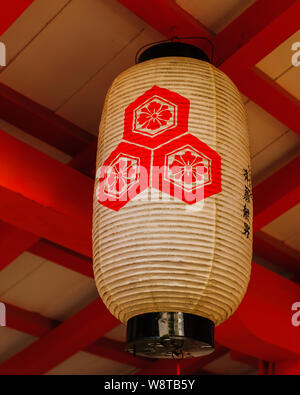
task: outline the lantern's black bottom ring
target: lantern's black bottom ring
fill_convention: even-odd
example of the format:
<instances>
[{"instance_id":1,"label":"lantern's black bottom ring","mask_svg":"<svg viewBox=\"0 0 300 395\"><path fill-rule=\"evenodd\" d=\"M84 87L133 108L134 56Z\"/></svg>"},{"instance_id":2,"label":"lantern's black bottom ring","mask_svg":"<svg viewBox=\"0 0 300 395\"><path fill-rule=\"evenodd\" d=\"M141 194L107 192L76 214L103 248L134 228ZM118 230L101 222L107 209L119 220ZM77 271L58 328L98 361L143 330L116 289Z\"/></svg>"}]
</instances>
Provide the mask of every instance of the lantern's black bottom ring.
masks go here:
<instances>
[{"instance_id":1,"label":"lantern's black bottom ring","mask_svg":"<svg viewBox=\"0 0 300 395\"><path fill-rule=\"evenodd\" d=\"M127 324L127 336L126 351L134 355L152 358L184 358L204 356L214 351L214 323L206 318L190 314L178 312L161 312L157 313L149 313L136 316L130 319Z\"/></svg>"}]
</instances>

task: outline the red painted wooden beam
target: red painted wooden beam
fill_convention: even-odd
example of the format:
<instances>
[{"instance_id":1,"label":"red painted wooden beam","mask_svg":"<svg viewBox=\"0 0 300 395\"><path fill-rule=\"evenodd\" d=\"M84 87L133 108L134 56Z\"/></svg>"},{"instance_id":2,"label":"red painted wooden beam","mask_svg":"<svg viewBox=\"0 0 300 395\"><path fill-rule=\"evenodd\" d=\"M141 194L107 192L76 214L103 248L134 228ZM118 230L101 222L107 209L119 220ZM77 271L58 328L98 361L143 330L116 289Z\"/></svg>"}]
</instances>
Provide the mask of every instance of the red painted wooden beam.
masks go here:
<instances>
[{"instance_id":1,"label":"red painted wooden beam","mask_svg":"<svg viewBox=\"0 0 300 395\"><path fill-rule=\"evenodd\" d=\"M105 357L119 362L127 365L136 367L140 369L146 368L153 365L153 360L144 358L134 357L130 354L125 351L125 344L114 340L102 337L102 338L98 340L91 345L85 348L85 351L101 357Z\"/></svg>"},{"instance_id":2,"label":"red painted wooden beam","mask_svg":"<svg viewBox=\"0 0 300 395\"><path fill-rule=\"evenodd\" d=\"M76 272L89 277L94 278L92 263L92 259L86 257L58 245L50 242L46 240L40 240L33 245L28 248L28 251L50 261L65 267Z\"/></svg>"},{"instance_id":3,"label":"red painted wooden beam","mask_svg":"<svg viewBox=\"0 0 300 395\"><path fill-rule=\"evenodd\" d=\"M300 358L300 345L299 328L292 325L291 321L292 315L292 305L298 301L300 293L300 286L293 282L259 265L253 263L251 277L247 292L241 304L233 316L216 328L216 340L222 345L231 349L253 357L267 361L274 361L286 359Z\"/></svg>"},{"instance_id":4,"label":"red painted wooden beam","mask_svg":"<svg viewBox=\"0 0 300 395\"><path fill-rule=\"evenodd\" d=\"M216 58L214 63L222 70L229 75L243 93L295 132L300 133L299 119L300 115L300 107L299 103L284 95L276 85L256 74L252 69L255 64L300 28L300 0L258 0L213 39L215 47ZM167 37L171 37L173 31L178 31L177 35L185 36L190 35L212 37L208 31L199 22L171 0L152 0L148 10L139 0L118 0L125 6ZM193 44L203 47L203 41L192 41Z\"/></svg>"},{"instance_id":5,"label":"red painted wooden beam","mask_svg":"<svg viewBox=\"0 0 300 395\"><path fill-rule=\"evenodd\" d=\"M273 360L299 358L300 354L300 339L298 335L298 328L291 326L291 305L298 300L300 292L300 286L258 265L253 264L251 279L245 298L235 314L228 320L216 328L216 341L224 347L265 360ZM0 373L4 374L16 372L23 374L42 374L49 370L81 349L85 348L119 323L106 309L101 302L97 300L43 337L35 343L0 366ZM150 375L156 372L163 372L161 366L155 364L151 365ZM172 369L173 365L169 362L164 362L164 369ZM198 369L202 367L198 365L194 367ZM191 368L189 364L186 369Z\"/></svg>"},{"instance_id":6,"label":"red painted wooden beam","mask_svg":"<svg viewBox=\"0 0 300 395\"><path fill-rule=\"evenodd\" d=\"M6 222L29 232L33 232L41 237L87 256L92 256L91 237L93 180L62 164L42 153L1 131L0 132L0 218Z\"/></svg>"},{"instance_id":7,"label":"red painted wooden beam","mask_svg":"<svg viewBox=\"0 0 300 395\"><path fill-rule=\"evenodd\" d=\"M97 148L97 138L95 138L93 142L89 144L86 148L73 158L68 164L69 166L90 177L94 179L95 175L96 158Z\"/></svg>"},{"instance_id":8,"label":"red painted wooden beam","mask_svg":"<svg viewBox=\"0 0 300 395\"><path fill-rule=\"evenodd\" d=\"M31 162L32 158L36 160L36 156L45 160L45 155L36 152L36 150L32 149L10 137L5 135L3 132L0 136L0 141L2 136L2 141L9 152L13 154L10 158L5 159L5 151L4 153L5 165L9 164L8 165L8 169L12 169L12 170L21 168L26 170L29 169L29 173L33 177L38 179L39 171L36 174L36 169L33 164L30 167L27 162ZM62 177L62 173L66 172L66 177L70 182L70 180L67 176L69 176L69 171L70 169L63 165L61 166L59 163L59 169L56 167L57 165L56 161L54 161L47 157L46 163L48 168L47 175L50 175L47 180L51 188L50 189L54 189L57 184L57 176L58 174L58 178ZM58 185L62 185L62 189L59 189L60 195L63 199L63 203L65 197L67 202L72 201L73 197L70 193L69 189L65 190L63 187L64 182L59 182ZM74 349L69 343L68 353L71 354L77 351L78 347L77 336L81 336L78 334L74 334L75 339L74 340ZM3 180L5 185L11 188L15 186L15 182L14 179L6 178L5 175ZM276 343L271 345L270 344L264 345L264 342L261 343L265 346L260 348L262 349L264 348L274 349L274 346L276 350L275 354L278 355L278 350L276 347ZM269 276L273 279L273 273L266 271L264 278L264 282L270 283ZM259 298L255 302L260 304L264 301L266 303L266 295L261 294ZM265 200L261 205L262 211L261 209L260 213L267 208L270 201L266 202L268 203L267 205ZM16 154L20 151L26 157L21 159L21 167L20 167L19 158ZM56 344L55 343L55 336L53 333L53 339L51 336L52 345ZM290 353L285 351L283 346L283 352L284 350L283 356L290 355ZM58 342L62 342L60 332L57 338ZM36 188L40 193L41 191L39 183L37 183ZM275 284L272 292L280 294L280 292L277 292ZM58 206L60 207L64 206L64 204L58 200ZM81 205L81 210L85 211L85 205ZM17 164L15 167L13 158L17 158L16 162ZM84 316L88 323L89 321L87 316L83 313ZM282 284L278 284L277 287L280 291L281 285ZM41 349L42 347L42 351L46 346L42 343ZM58 357L60 362L62 357L63 360L65 353L63 356ZM75 172L77 177L84 177ZM255 275L254 278L253 283L260 280L256 280ZM65 176L60 181L66 181ZM275 200L273 195L272 200L274 205ZM264 328L262 328L260 334L264 332ZM1 179L1 174L6 172L0 172L0 181ZM246 331L245 327L243 333L247 333L247 329ZM229 330L234 332L234 327ZM281 198L281 195L276 195L277 197ZM288 289L287 283L284 287ZM52 359L51 365L55 363ZM270 188L266 190L270 193ZM63 193L63 190L66 194L66 197ZM276 317L276 309L274 313ZM239 329L239 321L237 326ZM69 327L66 322L67 329ZM107 315L108 319L111 316ZM78 330L82 329L79 326ZM256 344L258 339L255 339ZM54 167L55 171L51 168ZM76 226L80 226L77 223ZM256 269L256 272L260 270ZM282 281L286 281L283 278ZM255 305L257 309L257 304L255 304ZM85 340L88 342L89 344L89 340ZM53 173L55 175L55 179L54 177ZM76 182L74 180L73 184ZM22 190L22 191L24 195L24 191ZM264 198L264 193L262 195ZM72 207L74 204L72 202ZM104 320L106 319L104 315ZM34 347L33 351L36 349ZM44 187L44 184L41 185ZM0 156L2 158L4 156ZM85 233L85 235L89 233ZM107 312L104 314L108 314ZM0 149L1 151L1 144ZM54 193L55 191L51 192ZM46 367L46 360L45 365ZM43 192L43 187L42 190ZM34 188L33 191L34 193ZM247 295L246 298L247 300ZM21 360L20 363L21 365Z\"/></svg>"},{"instance_id":9,"label":"red painted wooden beam","mask_svg":"<svg viewBox=\"0 0 300 395\"><path fill-rule=\"evenodd\" d=\"M0 254L1 256L0 271L25 251L27 250L53 262L64 266L70 269L78 272L93 278L92 260L69 250L44 240L39 241L38 243L39 237L35 236L30 233L12 226L3 222L0 222ZM89 176L94 173L96 149L96 141L89 145L86 149L76 156L69 162L69 166L78 170Z\"/></svg>"},{"instance_id":10,"label":"red painted wooden beam","mask_svg":"<svg viewBox=\"0 0 300 395\"><path fill-rule=\"evenodd\" d=\"M8 1L2 2L1 7L1 12L0 31L0 35L2 35L14 22L31 4L34 0L12 0Z\"/></svg>"},{"instance_id":11,"label":"red painted wooden beam","mask_svg":"<svg viewBox=\"0 0 300 395\"><path fill-rule=\"evenodd\" d=\"M300 102L294 98L277 85L276 82L272 81L265 77L262 73L251 70L249 71L239 68L239 73L227 73L234 81L237 85L240 91L250 99L264 109L294 132L300 135L300 125L299 121L300 117Z\"/></svg>"},{"instance_id":12,"label":"red painted wooden beam","mask_svg":"<svg viewBox=\"0 0 300 395\"><path fill-rule=\"evenodd\" d=\"M273 264L277 265L287 270L296 275L300 275L300 252L288 246L284 243L265 233L261 231L255 233L253 240L253 249L255 254L267 260Z\"/></svg>"},{"instance_id":13,"label":"red painted wooden beam","mask_svg":"<svg viewBox=\"0 0 300 395\"><path fill-rule=\"evenodd\" d=\"M16 355L0 365L0 375L11 374L42 374L50 370L77 352L82 350L104 335L119 324L119 321L111 315L101 301L98 299L92 303L28 347Z\"/></svg>"},{"instance_id":14,"label":"red painted wooden beam","mask_svg":"<svg viewBox=\"0 0 300 395\"><path fill-rule=\"evenodd\" d=\"M284 361L276 362L274 365L273 369L273 374L278 375L300 375L300 359L294 359L296 360Z\"/></svg>"},{"instance_id":15,"label":"red painted wooden beam","mask_svg":"<svg viewBox=\"0 0 300 395\"><path fill-rule=\"evenodd\" d=\"M300 12L300 0L257 0L236 19L217 35L214 41L216 48L218 66L222 65L221 69L231 74L232 70L251 68L263 58L271 52L300 28L299 16Z\"/></svg>"},{"instance_id":16,"label":"red painted wooden beam","mask_svg":"<svg viewBox=\"0 0 300 395\"><path fill-rule=\"evenodd\" d=\"M255 358L248 355L243 354L236 351L231 351L230 354L230 358L235 361L237 361L250 366L256 369L258 368L259 363L258 359Z\"/></svg>"},{"instance_id":17,"label":"red painted wooden beam","mask_svg":"<svg viewBox=\"0 0 300 395\"><path fill-rule=\"evenodd\" d=\"M87 237L91 232L93 181L42 153L3 132L0 132L0 197L1 201L0 210L1 219L24 230L34 233L83 255L91 256L91 236ZM292 207L299 202L299 182L300 158L297 158L253 189L254 202L254 231L258 230Z\"/></svg>"},{"instance_id":18,"label":"red painted wooden beam","mask_svg":"<svg viewBox=\"0 0 300 395\"><path fill-rule=\"evenodd\" d=\"M22 253L39 240L39 237L3 222L0 222L0 271L2 270Z\"/></svg>"},{"instance_id":19,"label":"red painted wooden beam","mask_svg":"<svg viewBox=\"0 0 300 395\"><path fill-rule=\"evenodd\" d=\"M1 83L0 84L0 118L41 140L70 155L73 156L79 153L92 142L95 140L95 137L82 129L57 115L45 107L27 98Z\"/></svg>"},{"instance_id":20,"label":"red painted wooden beam","mask_svg":"<svg viewBox=\"0 0 300 395\"><path fill-rule=\"evenodd\" d=\"M41 337L50 332L59 324L59 322L42 316L39 314L27 311L12 305L5 303L6 309L6 326L8 327L27 334L38 337Z\"/></svg>"},{"instance_id":21,"label":"red painted wooden beam","mask_svg":"<svg viewBox=\"0 0 300 395\"><path fill-rule=\"evenodd\" d=\"M39 314L30 312L19 308L9 304L5 303L7 320L6 321L6 326L21 332L37 337L41 337L49 333L61 323L58 321L44 317ZM153 362L151 361L153 360L136 357L136 358L125 352L125 344L121 342L103 337L96 341L84 349L84 351L100 357L109 359L135 367L140 368L144 368Z\"/></svg>"},{"instance_id":22,"label":"red painted wooden beam","mask_svg":"<svg viewBox=\"0 0 300 395\"><path fill-rule=\"evenodd\" d=\"M300 202L300 179L299 175L300 171L300 156L299 156L276 172L267 179L256 186L253 190L254 214L254 220L253 227L254 233L266 225Z\"/></svg>"}]
</instances>

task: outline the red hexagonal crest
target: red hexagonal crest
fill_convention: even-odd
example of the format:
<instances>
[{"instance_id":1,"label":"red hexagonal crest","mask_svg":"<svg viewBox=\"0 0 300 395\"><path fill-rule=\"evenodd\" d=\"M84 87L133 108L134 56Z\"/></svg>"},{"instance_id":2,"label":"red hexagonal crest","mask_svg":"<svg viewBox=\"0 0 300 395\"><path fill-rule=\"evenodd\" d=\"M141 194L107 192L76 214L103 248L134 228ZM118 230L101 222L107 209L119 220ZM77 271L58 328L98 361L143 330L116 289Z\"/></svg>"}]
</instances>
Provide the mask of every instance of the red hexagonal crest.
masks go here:
<instances>
[{"instance_id":1,"label":"red hexagonal crest","mask_svg":"<svg viewBox=\"0 0 300 395\"><path fill-rule=\"evenodd\" d=\"M217 193L221 192L221 158L218 153L194 136L190 134L186 134L168 143L154 151L152 175L152 186L181 200L189 204L193 204L205 198Z\"/></svg>"},{"instance_id":2,"label":"red hexagonal crest","mask_svg":"<svg viewBox=\"0 0 300 395\"><path fill-rule=\"evenodd\" d=\"M151 151L145 148L136 146L125 142L121 142L105 161L103 165L97 170L96 176L99 180L96 192L98 202L105 206L117 211L149 186L149 178L151 162Z\"/></svg>"},{"instance_id":3,"label":"red hexagonal crest","mask_svg":"<svg viewBox=\"0 0 300 395\"><path fill-rule=\"evenodd\" d=\"M156 86L154 86L139 97L127 107L125 111L124 128L124 138L128 141L142 145L150 148L154 148L184 133L188 130L189 100L175 92Z\"/></svg>"}]
</instances>

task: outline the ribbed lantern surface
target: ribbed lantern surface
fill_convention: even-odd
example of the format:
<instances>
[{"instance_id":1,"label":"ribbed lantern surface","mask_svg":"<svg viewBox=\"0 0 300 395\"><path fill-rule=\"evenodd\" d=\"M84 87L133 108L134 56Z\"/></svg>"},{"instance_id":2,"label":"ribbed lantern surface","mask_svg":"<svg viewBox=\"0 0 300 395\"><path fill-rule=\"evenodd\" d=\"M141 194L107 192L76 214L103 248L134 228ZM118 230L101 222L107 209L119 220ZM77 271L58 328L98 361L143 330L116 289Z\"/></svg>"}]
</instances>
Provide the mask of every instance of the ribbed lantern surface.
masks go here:
<instances>
[{"instance_id":1,"label":"ribbed lantern surface","mask_svg":"<svg viewBox=\"0 0 300 395\"><path fill-rule=\"evenodd\" d=\"M94 200L93 234L94 268L96 283L101 297L111 313L124 323L132 317L150 312L184 312L208 318L217 325L224 321L236 310L246 290L250 275L252 246L252 205L249 145L245 111L239 91L227 76L209 63L195 59L183 57L167 57L146 61L129 68L114 80L107 94L100 125Z\"/></svg>"}]
</instances>

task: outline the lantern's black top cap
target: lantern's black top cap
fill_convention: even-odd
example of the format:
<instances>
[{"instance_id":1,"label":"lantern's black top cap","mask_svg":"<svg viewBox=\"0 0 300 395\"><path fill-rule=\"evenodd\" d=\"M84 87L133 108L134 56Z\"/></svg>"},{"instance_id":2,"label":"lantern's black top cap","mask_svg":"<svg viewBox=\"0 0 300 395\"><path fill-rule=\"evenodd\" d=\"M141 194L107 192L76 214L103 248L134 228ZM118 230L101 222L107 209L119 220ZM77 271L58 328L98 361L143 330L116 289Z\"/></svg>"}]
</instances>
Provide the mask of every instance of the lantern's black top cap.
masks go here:
<instances>
[{"instance_id":1,"label":"lantern's black top cap","mask_svg":"<svg viewBox=\"0 0 300 395\"><path fill-rule=\"evenodd\" d=\"M173 56L178 57L188 57L197 59L209 62L208 56L199 48L192 45L180 42L168 42L166 43L162 43L151 46L146 49L139 55L138 59L138 63L152 59L156 58Z\"/></svg>"}]
</instances>

